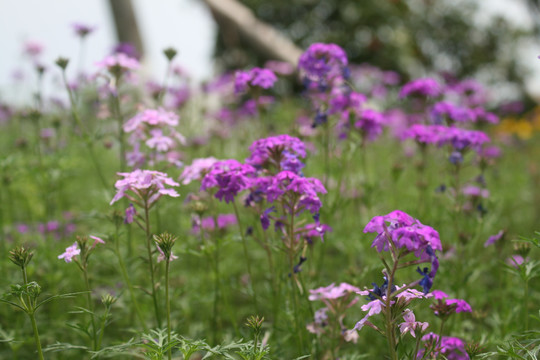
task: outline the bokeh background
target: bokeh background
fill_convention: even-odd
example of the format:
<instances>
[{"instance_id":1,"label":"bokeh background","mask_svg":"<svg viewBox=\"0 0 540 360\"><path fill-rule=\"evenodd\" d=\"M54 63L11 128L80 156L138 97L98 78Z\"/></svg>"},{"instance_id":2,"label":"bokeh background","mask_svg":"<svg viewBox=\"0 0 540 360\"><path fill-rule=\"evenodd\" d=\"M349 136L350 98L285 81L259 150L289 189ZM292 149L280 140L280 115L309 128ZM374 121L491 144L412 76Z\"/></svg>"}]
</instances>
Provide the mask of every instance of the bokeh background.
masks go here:
<instances>
[{"instance_id":1,"label":"bokeh background","mask_svg":"<svg viewBox=\"0 0 540 360\"><path fill-rule=\"evenodd\" d=\"M446 72L460 78L472 76L496 89L493 94L497 99L522 100L530 107L534 98L540 96L540 61L536 58L540 51L538 26L540 19L537 0L385 0L381 1L327 0L323 1L307 0L288 1L240 0L239 2L251 9L258 18L271 24L302 49L314 42L334 42L345 48L351 61L358 63L368 62L384 69L395 70L408 77L424 76L437 72ZM42 44L44 49L40 62L54 70L54 61L59 55L70 58L88 71L92 71L93 64L104 57L119 42L109 0L84 1L0 0L0 95L4 100L22 102L29 100L32 88L14 86L22 76L32 75L31 65L23 61L24 43L31 42ZM162 54L163 48L171 46L180 51L178 62L191 76L194 82L202 81L223 70L262 64L268 57L246 42L234 27L220 20L219 26L215 20L217 14L210 11L203 0L131 0L143 45L143 59L148 77L161 78L165 71L166 61ZM72 24L77 22L95 26L96 31L88 37L82 55L79 41L73 34Z\"/></svg>"}]
</instances>

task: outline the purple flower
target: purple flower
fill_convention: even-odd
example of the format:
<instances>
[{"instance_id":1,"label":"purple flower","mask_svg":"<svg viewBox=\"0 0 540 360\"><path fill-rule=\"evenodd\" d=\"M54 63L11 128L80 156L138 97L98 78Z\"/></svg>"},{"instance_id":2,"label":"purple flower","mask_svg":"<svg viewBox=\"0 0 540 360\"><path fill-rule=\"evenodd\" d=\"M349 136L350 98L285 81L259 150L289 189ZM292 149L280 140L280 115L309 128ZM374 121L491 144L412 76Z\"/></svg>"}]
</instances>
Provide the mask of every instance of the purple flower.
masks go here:
<instances>
[{"instance_id":1,"label":"purple flower","mask_svg":"<svg viewBox=\"0 0 540 360\"><path fill-rule=\"evenodd\" d=\"M420 339L425 343L425 347L432 351L428 357L436 358L439 354L443 354L447 360L469 360L470 358L466 351L464 341L455 337L442 337L439 341L439 335L432 333L428 333ZM422 349L417 355L417 358L422 358L426 350Z\"/></svg>"},{"instance_id":2,"label":"purple flower","mask_svg":"<svg viewBox=\"0 0 540 360\"><path fill-rule=\"evenodd\" d=\"M233 225L237 225L237 220L235 214L219 214L217 217L217 229L221 230ZM192 229L194 233L200 232L200 225L204 229L208 231L213 231L216 229L216 225L214 217L210 216L208 217L202 218L200 222L194 223Z\"/></svg>"},{"instance_id":3,"label":"purple flower","mask_svg":"<svg viewBox=\"0 0 540 360\"><path fill-rule=\"evenodd\" d=\"M449 299L445 301L447 305L451 305L456 304L456 308L455 311L456 313L465 312L472 312L472 308L471 307L465 300L459 299Z\"/></svg>"},{"instance_id":4,"label":"purple flower","mask_svg":"<svg viewBox=\"0 0 540 360\"><path fill-rule=\"evenodd\" d=\"M488 198L490 194L489 190L477 187L477 186L472 185L468 185L463 188L462 191L463 194L471 197L480 198Z\"/></svg>"},{"instance_id":5,"label":"purple flower","mask_svg":"<svg viewBox=\"0 0 540 360\"><path fill-rule=\"evenodd\" d=\"M72 262L73 258L74 257L80 254L81 250L78 247L77 243L76 241L73 245L67 248L66 249L64 253L58 256L58 259L64 259L66 263L68 263Z\"/></svg>"},{"instance_id":6,"label":"purple flower","mask_svg":"<svg viewBox=\"0 0 540 360\"><path fill-rule=\"evenodd\" d=\"M213 157L207 158L200 158L193 160L192 164L188 166L184 167L183 171L179 178L184 186L195 180L199 180L203 177L205 173L209 171L213 164L214 164L220 160Z\"/></svg>"},{"instance_id":7,"label":"purple flower","mask_svg":"<svg viewBox=\"0 0 540 360\"><path fill-rule=\"evenodd\" d=\"M411 252L415 252L416 256L421 256L429 246L434 250L438 250L442 251L442 248L438 232L428 226L421 224L418 220L399 210L396 210L386 215L374 217L365 227L364 233L376 232L377 235L371 246L376 247L379 252L389 250L389 238L393 241L397 248L405 248Z\"/></svg>"},{"instance_id":8,"label":"purple flower","mask_svg":"<svg viewBox=\"0 0 540 360\"><path fill-rule=\"evenodd\" d=\"M250 87L258 87L263 89L267 89L272 87L277 80L277 78L271 70L263 68L256 68L251 69L247 71L237 71L236 73L234 87L235 85L235 93L238 94L248 91Z\"/></svg>"},{"instance_id":9,"label":"purple flower","mask_svg":"<svg viewBox=\"0 0 540 360\"><path fill-rule=\"evenodd\" d=\"M484 244L484 247L487 247L493 244L501 239L505 233L505 231L504 230L500 230L497 234L490 236Z\"/></svg>"},{"instance_id":10,"label":"purple flower","mask_svg":"<svg viewBox=\"0 0 540 360\"><path fill-rule=\"evenodd\" d=\"M255 168L247 164L242 164L236 160L231 159L217 162L213 164L210 170L203 179L201 185L201 191L203 191L214 187L218 187L215 197L221 201L225 200L226 203L233 202L237 194L250 186L250 179L255 173Z\"/></svg>"},{"instance_id":11,"label":"purple flower","mask_svg":"<svg viewBox=\"0 0 540 360\"><path fill-rule=\"evenodd\" d=\"M295 205L296 207L294 210L295 214L299 214L305 210L307 210L314 214L318 213L322 205L317 193L325 194L326 190L320 181L315 178L306 178L289 171L282 171L272 178L272 181L266 190L267 200L270 204L285 194L293 194L299 198Z\"/></svg>"},{"instance_id":12,"label":"purple flower","mask_svg":"<svg viewBox=\"0 0 540 360\"><path fill-rule=\"evenodd\" d=\"M477 115L476 111L464 107L460 107L445 101L443 101L435 104L432 109L431 112L432 117L435 124L443 124L445 114L450 120L458 122L475 122L477 119Z\"/></svg>"},{"instance_id":13,"label":"purple flower","mask_svg":"<svg viewBox=\"0 0 540 360\"><path fill-rule=\"evenodd\" d=\"M382 132L382 127L384 123L384 118L382 114L374 110L370 109L365 109L367 110L362 111L360 116L358 120L354 124L355 128L359 129L364 135L368 140L375 140Z\"/></svg>"},{"instance_id":14,"label":"purple flower","mask_svg":"<svg viewBox=\"0 0 540 360\"><path fill-rule=\"evenodd\" d=\"M167 195L172 197L176 197L180 196L174 189L166 188L166 185L171 186L179 186L179 184L174 181L164 173L150 170L143 170L137 169L130 173L116 173L119 175L124 177L124 179L118 180L115 184L117 192L109 204L111 205L120 199L126 197L137 204L140 200L149 202L147 204L152 204L162 196ZM135 199L130 195L125 193L129 191L136 195Z\"/></svg>"},{"instance_id":15,"label":"purple flower","mask_svg":"<svg viewBox=\"0 0 540 360\"><path fill-rule=\"evenodd\" d=\"M308 81L312 81L319 84L326 83L331 83L334 79L342 76L348 64L348 60L345 52L342 48L335 44L313 43L300 57L298 67L302 74Z\"/></svg>"},{"instance_id":16,"label":"purple flower","mask_svg":"<svg viewBox=\"0 0 540 360\"><path fill-rule=\"evenodd\" d=\"M125 43L120 43L118 44L114 47L112 52L115 54L123 54L131 58L137 59L138 60L140 59L140 55L134 45L130 43L124 42Z\"/></svg>"},{"instance_id":17,"label":"purple flower","mask_svg":"<svg viewBox=\"0 0 540 360\"><path fill-rule=\"evenodd\" d=\"M129 224L133 222L134 221L134 217L136 214L136 210L132 203L126 208L124 222L125 224Z\"/></svg>"},{"instance_id":18,"label":"purple flower","mask_svg":"<svg viewBox=\"0 0 540 360\"><path fill-rule=\"evenodd\" d=\"M289 161L286 165L292 166L290 162L292 157L299 157L304 158L306 155L305 145L300 139L285 134L281 135L255 140L249 149L251 154L246 160L247 164L257 167L263 166L268 161L273 161L276 166L281 167L283 161Z\"/></svg>"},{"instance_id":19,"label":"purple flower","mask_svg":"<svg viewBox=\"0 0 540 360\"><path fill-rule=\"evenodd\" d=\"M86 25L81 23L73 23L72 26L76 34L77 35L82 38L86 37L89 34L93 32L96 28L93 26Z\"/></svg>"},{"instance_id":20,"label":"purple flower","mask_svg":"<svg viewBox=\"0 0 540 360\"><path fill-rule=\"evenodd\" d=\"M419 78L421 79L416 79L404 85L399 93L399 97L403 98L415 95L419 96L428 97L436 97L440 95L442 90L440 85L435 79L431 78Z\"/></svg>"}]
</instances>

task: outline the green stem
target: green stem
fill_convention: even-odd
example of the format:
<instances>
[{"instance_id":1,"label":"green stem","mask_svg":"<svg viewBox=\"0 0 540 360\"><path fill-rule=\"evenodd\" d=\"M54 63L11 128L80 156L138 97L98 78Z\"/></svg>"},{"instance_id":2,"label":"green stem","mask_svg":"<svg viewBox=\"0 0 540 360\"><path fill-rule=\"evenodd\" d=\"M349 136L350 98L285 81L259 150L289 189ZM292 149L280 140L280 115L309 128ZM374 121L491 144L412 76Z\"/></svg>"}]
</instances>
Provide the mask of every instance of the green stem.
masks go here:
<instances>
[{"instance_id":1,"label":"green stem","mask_svg":"<svg viewBox=\"0 0 540 360\"><path fill-rule=\"evenodd\" d=\"M243 246L244 256L246 261L248 274L249 276L249 280L251 287L256 312L258 312L258 305L256 293L253 283L253 279L251 267L251 262L248 254L247 243L239 215L238 209L235 200L232 201L241 237Z\"/></svg>"},{"instance_id":2,"label":"green stem","mask_svg":"<svg viewBox=\"0 0 540 360\"><path fill-rule=\"evenodd\" d=\"M136 298L134 292L133 287L131 282L122 256L120 252L118 231L117 229L115 243L116 249L115 253L118 259L121 270L122 275L127 286L129 294L137 316L145 332L148 332L148 327L147 327L142 315Z\"/></svg>"},{"instance_id":3,"label":"green stem","mask_svg":"<svg viewBox=\"0 0 540 360\"><path fill-rule=\"evenodd\" d=\"M145 209L145 230L147 241L147 246L149 269L151 278L152 288L152 296L153 300L156 319L158 327L161 328L161 320L159 314L159 309L157 300L156 289L154 274L154 268L152 255L151 244L151 238L149 216L149 208L148 201L145 201L144 207Z\"/></svg>"},{"instance_id":4,"label":"green stem","mask_svg":"<svg viewBox=\"0 0 540 360\"><path fill-rule=\"evenodd\" d=\"M87 293L88 310L92 313L91 314L92 336L93 350L96 351L97 349L97 336L95 323L94 316L94 312L92 300L91 295L91 289L89 283L86 264L84 267L82 267L85 282Z\"/></svg>"},{"instance_id":5,"label":"green stem","mask_svg":"<svg viewBox=\"0 0 540 360\"><path fill-rule=\"evenodd\" d=\"M386 295L385 314L386 325L385 327L387 340L389 345L390 357L393 360L397 360L398 356L396 350L395 325L392 316L391 302L392 288L393 286L395 273L398 267L398 257L394 261L391 272L388 275L388 286Z\"/></svg>"},{"instance_id":6,"label":"green stem","mask_svg":"<svg viewBox=\"0 0 540 360\"><path fill-rule=\"evenodd\" d=\"M106 322L109 315L109 309L107 306L105 313L101 322L99 336L97 344L97 350L99 351L101 348L102 341L104 333Z\"/></svg>"},{"instance_id":7,"label":"green stem","mask_svg":"<svg viewBox=\"0 0 540 360\"><path fill-rule=\"evenodd\" d=\"M31 321L34 335L34 339L36 344L37 349L39 358L40 360L44 360L41 344L38 330L37 325L34 314L33 310L32 312L27 314L29 315Z\"/></svg>"},{"instance_id":8,"label":"green stem","mask_svg":"<svg viewBox=\"0 0 540 360\"><path fill-rule=\"evenodd\" d=\"M525 280L524 289L524 313L525 319L524 317L525 325L525 331L528 331L529 329L529 322L528 309L529 295L529 291L528 280Z\"/></svg>"},{"instance_id":9,"label":"green stem","mask_svg":"<svg viewBox=\"0 0 540 360\"><path fill-rule=\"evenodd\" d=\"M118 136L120 155L120 169L122 172L125 171L126 165L126 155L124 135L123 126L123 117L121 112L120 105L119 94L115 95L117 96L113 96L113 101L115 113L115 116L117 120L118 130Z\"/></svg>"},{"instance_id":10,"label":"green stem","mask_svg":"<svg viewBox=\"0 0 540 360\"><path fill-rule=\"evenodd\" d=\"M299 300L298 298L300 289L298 287L298 280L294 270L296 250L295 252L294 236L295 232L294 223L295 215L294 206L291 206L291 212L290 216L288 233L289 240L288 249L289 261L291 284L293 293L294 301L294 314L295 318L296 332L298 337L300 350L302 352L304 351L303 334L303 330L301 316L299 307Z\"/></svg>"},{"instance_id":11,"label":"green stem","mask_svg":"<svg viewBox=\"0 0 540 360\"><path fill-rule=\"evenodd\" d=\"M85 144L90 156L90 158L97 172L101 182L104 188L107 189L109 188L102 171L100 164L97 160L96 156L93 150L93 145L83 124L80 118L78 113L75 99L67 81L65 70L61 72L62 74L64 85L68 93L69 98L71 107L72 115L78 125L80 129L84 144Z\"/></svg>"},{"instance_id":12,"label":"green stem","mask_svg":"<svg viewBox=\"0 0 540 360\"><path fill-rule=\"evenodd\" d=\"M168 257L166 260L165 281L165 288L166 302L167 320L168 342L169 349L168 350L168 359L171 360L172 358L172 348L170 347L171 341L171 324L170 309L169 288L169 272L170 260Z\"/></svg>"}]
</instances>

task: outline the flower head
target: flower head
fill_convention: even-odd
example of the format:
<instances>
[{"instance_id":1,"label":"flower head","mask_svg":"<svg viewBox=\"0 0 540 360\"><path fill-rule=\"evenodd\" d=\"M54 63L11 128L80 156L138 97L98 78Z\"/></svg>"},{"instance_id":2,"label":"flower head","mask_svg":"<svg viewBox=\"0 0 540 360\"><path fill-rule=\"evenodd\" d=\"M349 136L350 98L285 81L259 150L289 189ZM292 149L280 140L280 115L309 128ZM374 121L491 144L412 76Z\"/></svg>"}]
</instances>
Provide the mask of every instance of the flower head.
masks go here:
<instances>
[{"instance_id":1,"label":"flower head","mask_svg":"<svg viewBox=\"0 0 540 360\"><path fill-rule=\"evenodd\" d=\"M401 334L409 333L416 338L416 331L424 332L429 325L427 322L416 322L414 313L410 309L406 309L403 314L404 323L399 324Z\"/></svg>"},{"instance_id":2,"label":"flower head","mask_svg":"<svg viewBox=\"0 0 540 360\"><path fill-rule=\"evenodd\" d=\"M213 164L209 172L204 177L201 184L201 190L206 190L217 186L218 190L214 196L221 201L225 200L226 203L233 201L239 192L249 187L251 178L255 173L255 169L250 165L242 164L236 160L229 160L219 161Z\"/></svg>"},{"instance_id":3,"label":"flower head","mask_svg":"<svg viewBox=\"0 0 540 360\"><path fill-rule=\"evenodd\" d=\"M66 248L65 252L58 256L58 259L64 259L66 263L68 263L72 262L73 258L78 255L79 255L81 251L78 247L77 241L71 246L67 248Z\"/></svg>"},{"instance_id":4,"label":"flower head","mask_svg":"<svg viewBox=\"0 0 540 360\"><path fill-rule=\"evenodd\" d=\"M306 154L305 144L298 138L284 134L282 135L274 136L256 140L249 148L251 155L246 159L246 163L256 167L262 167L265 163L270 162L274 164L278 168L285 166L290 168L294 168L292 162L297 161L297 157L305 158Z\"/></svg>"},{"instance_id":5,"label":"flower head","mask_svg":"<svg viewBox=\"0 0 540 360\"><path fill-rule=\"evenodd\" d=\"M179 184L174 181L164 173L151 170L143 170L137 169L130 173L117 173L125 178L117 181L115 185L117 192L113 199L111 200L110 205L124 197L128 197L133 202L145 201L149 204L152 204L164 195L175 197L181 196L173 189L165 187L168 186L179 186ZM126 193L131 192L135 197Z\"/></svg>"},{"instance_id":6,"label":"flower head","mask_svg":"<svg viewBox=\"0 0 540 360\"><path fill-rule=\"evenodd\" d=\"M239 94L248 91L250 87L256 87L260 88L265 89L271 88L277 80L277 78L273 72L268 69L255 67L247 71L237 71L235 78L235 93Z\"/></svg>"},{"instance_id":7,"label":"flower head","mask_svg":"<svg viewBox=\"0 0 540 360\"><path fill-rule=\"evenodd\" d=\"M419 78L421 79L416 79L404 85L399 93L399 97L403 98L415 95L426 97L436 97L440 95L442 90L440 85L435 79L431 78Z\"/></svg>"},{"instance_id":8,"label":"flower head","mask_svg":"<svg viewBox=\"0 0 540 360\"><path fill-rule=\"evenodd\" d=\"M300 57L298 67L306 79L320 84L323 83L330 83L337 77L342 77L348 64L348 60L345 52L342 48L335 44L313 43Z\"/></svg>"}]
</instances>

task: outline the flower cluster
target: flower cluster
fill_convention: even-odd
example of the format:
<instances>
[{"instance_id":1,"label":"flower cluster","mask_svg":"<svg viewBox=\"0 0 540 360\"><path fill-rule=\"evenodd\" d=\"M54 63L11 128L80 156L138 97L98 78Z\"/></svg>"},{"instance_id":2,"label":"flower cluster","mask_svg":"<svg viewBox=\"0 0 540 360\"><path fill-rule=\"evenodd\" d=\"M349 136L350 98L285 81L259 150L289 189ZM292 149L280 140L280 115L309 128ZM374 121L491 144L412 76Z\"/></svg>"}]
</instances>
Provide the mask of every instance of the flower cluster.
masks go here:
<instances>
[{"instance_id":1,"label":"flower cluster","mask_svg":"<svg viewBox=\"0 0 540 360\"><path fill-rule=\"evenodd\" d=\"M121 74L124 72L131 70L137 70L140 65L138 61L134 58L130 57L123 53L118 53L106 56L103 60L95 63L98 68L105 69L114 75Z\"/></svg>"},{"instance_id":2,"label":"flower cluster","mask_svg":"<svg viewBox=\"0 0 540 360\"><path fill-rule=\"evenodd\" d=\"M306 326L309 332L320 335L328 333L328 337L336 333L346 341L356 343L358 336L357 331L349 332L343 323L346 310L358 302L358 297L350 298L360 290L356 287L347 283L342 283L337 286L334 284L316 289L310 290L309 301L323 301L326 306L320 309L315 312L314 321ZM332 331L336 327L338 331Z\"/></svg>"},{"instance_id":3,"label":"flower cluster","mask_svg":"<svg viewBox=\"0 0 540 360\"><path fill-rule=\"evenodd\" d=\"M306 152L304 143L298 138L285 134L256 140L249 148L251 155L246 159L246 163L258 168L263 167L270 162L275 168L280 169L289 170L298 173L303 166L297 157L305 158Z\"/></svg>"},{"instance_id":4,"label":"flower cluster","mask_svg":"<svg viewBox=\"0 0 540 360\"><path fill-rule=\"evenodd\" d=\"M145 204L150 207L163 195L174 197L180 196L174 189L165 186L179 186L179 184L170 178L164 173L151 170L142 170L138 169L128 173L117 173L125 179L118 180L115 184L117 192L109 204L111 205L126 196L131 201L142 206Z\"/></svg>"},{"instance_id":5,"label":"flower cluster","mask_svg":"<svg viewBox=\"0 0 540 360\"><path fill-rule=\"evenodd\" d=\"M216 162L220 161L212 156L207 158L200 158L193 160L192 164L188 166L185 166L183 171L179 178L183 185L187 185L193 181L202 179L204 176Z\"/></svg>"},{"instance_id":6,"label":"flower cluster","mask_svg":"<svg viewBox=\"0 0 540 360\"><path fill-rule=\"evenodd\" d=\"M420 78L409 82L403 86L399 94L399 98L404 98L412 96L431 97L436 97L440 95L442 91L441 85L433 78Z\"/></svg>"},{"instance_id":7,"label":"flower cluster","mask_svg":"<svg viewBox=\"0 0 540 360\"><path fill-rule=\"evenodd\" d=\"M437 358L441 353L447 360L469 360L470 358L466 351L464 341L456 337L444 337L440 338L436 333L428 333L420 339L424 342L425 349L420 350L416 358L424 358L427 351L428 355L427 358Z\"/></svg>"},{"instance_id":8,"label":"flower cluster","mask_svg":"<svg viewBox=\"0 0 540 360\"><path fill-rule=\"evenodd\" d=\"M163 156L163 153L171 154L177 143L185 144L185 138L174 129L178 125L179 117L175 113L167 111L163 109L148 109L139 113L130 119L123 125L123 129L126 133L130 133L129 142L133 150L126 155L129 166L143 166L148 156L141 151L141 142L143 142L150 151L151 163L155 161L164 159L174 163L176 160L176 156Z\"/></svg>"},{"instance_id":9,"label":"flower cluster","mask_svg":"<svg viewBox=\"0 0 540 360\"><path fill-rule=\"evenodd\" d=\"M211 216L200 219L193 222L192 229L193 233L199 233L201 226L205 231L210 231L221 230L226 228L237 224L237 220L235 214L220 214L215 218ZM215 226L217 221L217 227Z\"/></svg>"},{"instance_id":10,"label":"flower cluster","mask_svg":"<svg viewBox=\"0 0 540 360\"><path fill-rule=\"evenodd\" d=\"M336 44L313 43L300 57L298 67L304 77L307 81L316 83L320 86L324 86L331 83L336 77L348 77L347 71L348 60L344 50Z\"/></svg>"},{"instance_id":11,"label":"flower cluster","mask_svg":"<svg viewBox=\"0 0 540 360\"><path fill-rule=\"evenodd\" d=\"M268 69L255 67L247 71L237 71L236 73L234 85L236 94L245 93L251 88L256 87L263 89L268 89L272 87L277 80L277 78L273 72Z\"/></svg>"},{"instance_id":12,"label":"flower cluster","mask_svg":"<svg viewBox=\"0 0 540 360\"><path fill-rule=\"evenodd\" d=\"M209 171L203 178L200 189L203 191L217 186L218 190L214 196L221 201L225 200L226 203L233 202L238 193L249 187L251 183L250 179L255 173L255 168L250 165L241 163L236 160L232 159L230 160L218 161L212 165Z\"/></svg>"},{"instance_id":13,"label":"flower cluster","mask_svg":"<svg viewBox=\"0 0 540 360\"><path fill-rule=\"evenodd\" d=\"M451 145L455 150L462 151L469 148L480 151L483 144L490 141L489 137L482 131L469 130L455 127L448 127L441 125L430 125L416 124L413 125L401 135L403 139L411 138L420 143L425 144L435 144L439 146L446 145Z\"/></svg>"}]
</instances>

